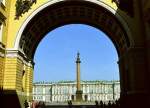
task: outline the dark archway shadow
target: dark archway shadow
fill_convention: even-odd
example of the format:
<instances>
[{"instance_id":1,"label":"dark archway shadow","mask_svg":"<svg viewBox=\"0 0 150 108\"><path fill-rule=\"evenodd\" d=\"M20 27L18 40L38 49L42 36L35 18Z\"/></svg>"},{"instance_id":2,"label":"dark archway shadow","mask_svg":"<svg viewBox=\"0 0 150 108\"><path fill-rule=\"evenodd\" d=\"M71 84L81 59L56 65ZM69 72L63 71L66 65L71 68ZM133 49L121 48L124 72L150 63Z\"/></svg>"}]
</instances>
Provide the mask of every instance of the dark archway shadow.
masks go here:
<instances>
[{"instance_id":1,"label":"dark archway shadow","mask_svg":"<svg viewBox=\"0 0 150 108\"><path fill-rule=\"evenodd\" d=\"M2 96L0 96L2 100L1 101L0 107L5 108L22 108L20 103L19 98L17 94L16 90L3 90L1 91L2 95L1 93Z\"/></svg>"}]
</instances>

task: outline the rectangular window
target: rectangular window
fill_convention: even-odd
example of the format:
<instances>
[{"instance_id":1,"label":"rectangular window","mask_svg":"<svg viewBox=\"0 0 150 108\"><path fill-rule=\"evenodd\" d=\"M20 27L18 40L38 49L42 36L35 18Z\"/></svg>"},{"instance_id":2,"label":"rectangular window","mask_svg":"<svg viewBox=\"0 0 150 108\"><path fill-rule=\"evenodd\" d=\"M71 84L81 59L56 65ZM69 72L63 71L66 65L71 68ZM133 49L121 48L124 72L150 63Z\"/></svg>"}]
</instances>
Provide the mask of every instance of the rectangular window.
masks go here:
<instances>
[{"instance_id":1,"label":"rectangular window","mask_svg":"<svg viewBox=\"0 0 150 108\"><path fill-rule=\"evenodd\" d=\"M0 23L0 42L2 42L2 37L3 33L2 35L3 31L3 24Z\"/></svg>"}]
</instances>

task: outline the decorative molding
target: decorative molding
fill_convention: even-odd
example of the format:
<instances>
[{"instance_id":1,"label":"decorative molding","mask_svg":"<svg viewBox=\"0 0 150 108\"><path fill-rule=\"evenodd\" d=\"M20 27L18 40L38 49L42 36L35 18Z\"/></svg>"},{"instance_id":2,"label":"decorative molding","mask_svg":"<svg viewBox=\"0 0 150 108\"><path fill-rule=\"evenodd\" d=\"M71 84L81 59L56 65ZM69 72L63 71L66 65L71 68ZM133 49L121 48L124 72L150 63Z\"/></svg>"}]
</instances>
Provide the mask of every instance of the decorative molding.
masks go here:
<instances>
[{"instance_id":1,"label":"decorative molding","mask_svg":"<svg viewBox=\"0 0 150 108\"><path fill-rule=\"evenodd\" d=\"M28 66L33 67L34 66L34 62L33 61L28 59L25 55L24 53L19 50L6 50L6 58L19 58L22 62Z\"/></svg>"},{"instance_id":2,"label":"decorative molding","mask_svg":"<svg viewBox=\"0 0 150 108\"><path fill-rule=\"evenodd\" d=\"M110 13L109 13L103 9L100 8L98 12L97 10L99 9L90 8L92 7L85 6L81 4L81 7L80 5L58 6L60 7L55 10L55 8L50 10L48 11L50 12L44 12L38 16L36 17L41 17L37 19L34 20L38 20L38 22L38 23L31 24L32 22L28 25L27 26L23 34L22 35L20 42L20 48L22 48L24 53L28 56L28 57L33 58L35 47L36 49L38 43L43 36L43 32L44 33L49 30L54 26L58 26L62 24L58 22L61 22L68 24L65 22L74 22L74 20L73 16L77 16L75 18L75 20L80 23L90 24L96 27L97 28L102 28L101 30L105 31L107 34L113 41L119 54L121 54L121 50L125 51L126 48L130 46L130 43L127 37L126 38L126 34L120 25L116 20L114 16L109 16ZM48 17L50 18L48 20L47 18L47 14L52 15ZM41 29L41 33L37 32ZM85 20L82 19L88 19L88 22ZM43 25L40 27L38 27L38 25ZM115 28L116 32L113 32ZM56 23L54 23L50 22L52 21ZM112 38L115 36L117 38ZM47 24L50 24L48 27ZM40 18L43 20L39 20ZM59 12L57 11L60 10ZM73 14L72 12L73 9ZM61 21L60 20L61 17ZM34 40L34 44L33 42ZM54 13L56 14L53 14ZM98 23L95 23L96 22ZM56 25L57 24L59 25ZM29 29L31 30L28 30Z\"/></svg>"},{"instance_id":3,"label":"decorative molding","mask_svg":"<svg viewBox=\"0 0 150 108\"><path fill-rule=\"evenodd\" d=\"M37 0L17 0L16 3L15 7L16 5L16 15L15 19L19 19L19 17L23 16L21 15L27 12L31 9L31 6L35 3L36 5Z\"/></svg>"},{"instance_id":4,"label":"decorative molding","mask_svg":"<svg viewBox=\"0 0 150 108\"><path fill-rule=\"evenodd\" d=\"M14 46L14 49L18 49L19 47L19 43L21 39L21 37L25 28L30 21L35 15L49 6L52 6L50 5L55 4L61 1L65 1L63 0L58 0L60 1L56 0L52 0L48 2L36 9L25 21L22 25L17 35ZM86 3L86 1L95 3L96 4L101 6L110 12L114 15L116 16L116 18L120 21L118 22L122 22L121 23L127 32L127 35L130 37L131 37L131 32L127 24L124 20L119 14L120 13L116 13L116 10L115 10L106 4L100 1L96 0L91 0L93 1L89 0L84 0ZM130 41L132 41L131 44L132 44L135 42L130 38Z\"/></svg>"}]
</instances>

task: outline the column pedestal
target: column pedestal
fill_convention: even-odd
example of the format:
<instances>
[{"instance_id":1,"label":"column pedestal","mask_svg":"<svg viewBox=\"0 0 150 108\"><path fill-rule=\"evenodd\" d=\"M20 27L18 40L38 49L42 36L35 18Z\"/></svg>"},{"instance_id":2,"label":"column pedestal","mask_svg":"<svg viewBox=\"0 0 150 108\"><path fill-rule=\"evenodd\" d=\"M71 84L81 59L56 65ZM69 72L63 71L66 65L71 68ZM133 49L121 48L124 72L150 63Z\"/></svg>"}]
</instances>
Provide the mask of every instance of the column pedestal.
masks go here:
<instances>
[{"instance_id":1,"label":"column pedestal","mask_svg":"<svg viewBox=\"0 0 150 108\"><path fill-rule=\"evenodd\" d=\"M77 102L81 102L82 101L82 97L83 91L82 90L78 90L77 92L76 90L76 100Z\"/></svg>"}]
</instances>

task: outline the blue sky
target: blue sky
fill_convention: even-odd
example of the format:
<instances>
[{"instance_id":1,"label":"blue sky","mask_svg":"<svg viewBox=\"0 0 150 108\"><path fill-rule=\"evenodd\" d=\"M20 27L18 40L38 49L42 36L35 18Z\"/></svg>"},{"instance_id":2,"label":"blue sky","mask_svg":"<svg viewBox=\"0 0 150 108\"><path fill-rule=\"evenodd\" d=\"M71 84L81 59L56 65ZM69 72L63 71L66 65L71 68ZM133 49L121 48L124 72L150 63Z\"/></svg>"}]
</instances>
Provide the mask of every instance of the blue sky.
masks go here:
<instances>
[{"instance_id":1,"label":"blue sky","mask_svg":"<svg viewBox=\"0 0 150 108\"><path fill-rule=\"evenodd\" d=\"M71 25L66 25L55 29L47 34L39 44L34 57L35 66L34 69L34 82L39 81L50 81L71 80L76 80L76 56L78 51L80 52L81 64L81 79L84 80L114 80L112 79L118 80L119 78L119 70L117 62L118 61L118 57L117 52L112 42L111 41L104 33L97 29L93 27L87 25L77 24L69 24Z\"/></svg>"}]
</instances>

